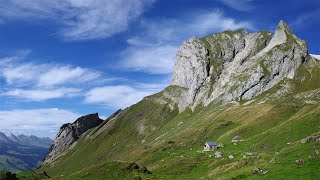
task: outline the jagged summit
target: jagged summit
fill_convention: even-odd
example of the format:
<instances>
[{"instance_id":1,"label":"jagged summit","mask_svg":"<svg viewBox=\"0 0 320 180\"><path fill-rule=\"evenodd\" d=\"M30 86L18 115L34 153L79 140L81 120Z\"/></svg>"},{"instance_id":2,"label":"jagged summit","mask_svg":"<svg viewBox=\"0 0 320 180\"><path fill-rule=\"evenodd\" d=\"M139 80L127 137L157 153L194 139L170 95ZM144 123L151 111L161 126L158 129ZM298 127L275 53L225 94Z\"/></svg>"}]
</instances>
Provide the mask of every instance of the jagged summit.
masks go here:
<instances>
[{"instance_id":1,"label":"jagged summit","mask_svg":"<svg viewBox=\"0 0 320 180\"><path fill-rule=\"evenodd\" d=\"M177 178L186 179L200 179L204 177L212 179L225 178L229 179L262 177L266 179L286 179L295 175L313 179L317 178L319 159L319 150L316 145L319 138L320 93L320 62L309 55L305 43L294 35L285 22L280 22L274 33L263 31L251 33L244 30L226 31L200 38L193 37L182 44L176 55L172 85L158 93L147 97L133 106L117 111L97 127L79 137L71 146L63 146L68 142L70 123L60 130L56 141L59 146L55 146L47 158L47 164L41 167L38 172L46 171L51 177L74 179L79 178L94 178L98 175L105 175L106 179L129 179L139 171L138 178L150 169L155 176L141 177L141 179L173 179ZM213 141L224 145L218 150L223 158L218 158L207 156L211 152L201 153L202 143L207 141ZM238 135L244 138L244 143L236 148L231 144L233 138ZM298 166L304 169L308 169L308 173L299 171L300 174L295 173ZM140 170L137 164L147 166ZM255 171L260 171L260 175L252 175ZM258 157L260 162L251 161ZM59 147L67 147L62 151ZM296 154L304 154L298 158Z\"/></svg>"},{"instance_id":2,"label":"jagged summit","mask_svg":"<svg viewBox=\"0 0 320 180\"><path fill-rule=\"evenodd\" d=\"M287 23L283 20L280 20L280 21L277 27L277 30L286 30L290 32L291 32L291 30Z\"/></svg>"},{"instance_id":3,"label":"jagged summit","mask_svg":"<svg viewBox=\"0 0 320 180\"><path fill-rule=\"evenodd\" d=\"M91 114L79 117L74 123L69 123L62 125L54 141L54 143L45 160L44 163L45 164L52 162L55 158L60 155L61 152L68 148L84 133L88 130L99 125L103 122L103 120L99 118L98 113L93 113L95 114Z\"/></svg>"},{"instance_id":4,"label":"jagged summit","mask_svg":"<svg viewBox=\"0 0 320 180\"><path fill-rule=\"evenodd\" d=\"M182 92L180 97L166 97L178 105L181 112L188 106L194 108L201 104L205 106L212 102L232 102L236 104L243 100L248 100L253 98L271 88L285 78L292 79L299 65L305 61L308 55L306 42L300 39L296 36L285 22L281 20L275 31L274 35L266 31L261 31L254 33L248 33L242 30L234 31L227 31L204 37L205 38L192 38L182 44L177 54L174 69L172 85L179 86L185 88Z\"/></svg>"},{"instance_id":5,"label":"jagged summit","mask_svg":"<svg viewBox=\"0 0 320 180\"><path fill-rule=\"evenodd\" d=\"M305 46L302 48L307 48L306 45L305 41L302 40L297 37L292 31L285 21L281 20L278 25L271 40L267 47L262 50L257 56L261 56L265 53L269 51L276 46L279 45L286 43L296 43L300 46Z\"/></svg>"},{"instance_id":6,"label":"jagged summit","mask_svg":"<svg viewBox=\"0 0 320 180\"><path fill-rule=\"evenodd\" d=\"M10 140L4 133L0 132L0 143L6 143L10 142Z\"/></svg>"}]
</instances>

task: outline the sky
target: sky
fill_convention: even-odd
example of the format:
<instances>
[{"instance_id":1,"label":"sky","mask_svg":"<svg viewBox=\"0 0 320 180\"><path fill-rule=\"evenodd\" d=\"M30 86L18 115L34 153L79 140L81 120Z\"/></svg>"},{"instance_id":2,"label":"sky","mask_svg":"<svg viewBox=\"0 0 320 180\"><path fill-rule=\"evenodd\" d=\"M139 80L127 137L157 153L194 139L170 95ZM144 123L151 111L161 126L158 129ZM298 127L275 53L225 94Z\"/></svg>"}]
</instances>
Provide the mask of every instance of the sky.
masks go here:
<instances>
[{"instance_id":1,"label":"sky","mask_svg":"<svg viewBox=\"0 0 320 180\"><path fill-rule=\"evenodd\" d=\"M307 41L309 52L313 54L320 54L320 0L284 0L280 1L270 0L140 0L32 0L25 1L17 0L0 0L0 132L41 136L54 138L62 124L75 121L79 116L98 112L101 118L105 118L120 108L125 108L139 101L144 97L160 91L171 83L175 55L181 44L193 36L201 37L225 30L245 29L250 32L265 30L273 32L281 19L285 20L297 36Z\"/></svg>"}]
</instances>

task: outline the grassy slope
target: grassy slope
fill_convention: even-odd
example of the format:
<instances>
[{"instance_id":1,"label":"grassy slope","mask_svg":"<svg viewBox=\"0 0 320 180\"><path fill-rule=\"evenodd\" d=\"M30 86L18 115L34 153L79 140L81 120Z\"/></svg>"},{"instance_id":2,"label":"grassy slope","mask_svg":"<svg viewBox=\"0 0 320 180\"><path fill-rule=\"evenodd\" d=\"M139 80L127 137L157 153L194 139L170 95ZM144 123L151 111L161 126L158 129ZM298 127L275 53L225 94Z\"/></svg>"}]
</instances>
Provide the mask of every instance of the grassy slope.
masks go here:
<instances>
[{"instance_id":1,"label":"grassy slope","mask_svg":"<svg viewBox=\"0 0 320 180\"><path fill-rule=\"evenodd\" d=\"M306 160L309 155L313 154L316 149L320 150L320 146L313 142L301 145L298 141L307 136L320 131L320 105L296 106L286 106L265 104L263 105L236 107L231 108L221 111L211 112L210 108L202 110L196 115L186 113L175 118L159 130L158 133L166 132L167 135L156 141L152 138L143 146L138 145L127 151L118 151L116 156L109 152L113 149L106 146L99 140L92 143L86 143L85 147L90 147L92 153L84 155L76 152L61 163L58 163L54 168L50 169L45 168L49 175L66 175L72 172L76 172L69 177L76 177L83 176L84 172L88 172L92 174L98 173L103 177L110 177L106 168L103 170L94 167L77 172L76 171L92 163L92 164L118 160L123 160L128 161L135 160L140 164L147 167L153 171L156 177L167 178L203 178L207 176L214 177L219 177L221 176L232 177L242 176L251 177L251 170L256 167L269 171L264 177L286 177L290 175L307 177L311 179L317 177L320 168L316 164L320 162L320 157L316 157L314 160L309 162ZM220 143L224 144L224 148L220 149L223 154L224 159L217 159L210 157L214 152L201 153L202 145L205 140L216 140ZM233 145L229 142L237 133L247 140L236 145ZM255 152L259 154L260 158L255 157L244 157L240 154L244 152ZM307 161L306 165L297 166L292 162L297 159L302 159ZM95 151L91 144L104 148L105 152L99 152L98 147ZM77 159L77 163L84 165L76 167L70 159ZM276 164L269 164L269 161L276 156ZM235 159L227 159L226 157L231 154L235 156ZM274 154L277 152L282 152L283 156L279 157ZM290 145L286 144L290 141ZM122 169L117 169L117 172Z\"/></svg>"},{"instance_id":2,"label":"grassy slope","mask_svg":"<svg viewBox=\"0 0 320 180\"><path fill-rule=\"evenodd\" d=\"M310 135L320 132L320 104L306 105L293 98L294 95L320 88L319 81L320 68L318 64L307 64L300 67L296 76L293 80L285 80L291 87L290 91L278 100L275 99L266 103L220 109L213 105L192 112L188 109L179 115L176 109L172 111L165 105L160 105L146 99L128 109L112 124L103 132L97 136L92 135L94 128L81 137L73 149L69 150L66 155L59 158L52 167L46 166L38 170L40 172L44 170L51 176L66 179L75 179L80 176L85 179L96 178L108 179L114 177L125 179L131 177L175 179L194 178L192 179L225 177L232 178L249 178L253 176L251 173L254 168L260 168L268 172L264 175L256 175L257 178L268 179L281 179L285 178L296 179L303 177L305 179L317 179L320 175L320 156L316 156L310 162L307 158L314 155L316 150L320 150L320 144L313 141L301 145L300 140ZM223 154L223 158L217 159L213 157L214 152L201 152L203 143L208 140L212 140L224 145L224 148L219 149ZM136 161L140 166L144 166L153 171L153 175L147 175L132 171L124 171L123 166L130 161ZM260 100L279 90L281 86L276 86L256 99ZM246 141L233 145L230 141L236 134L243 137ZM299 158L306 162L302 165L297 165L293 162ZM243 152L255 152L254 156L243 156ZM272 158L276 158L275 163L269 163ZM234 159L226 158L230 155L234 155Z\"/></svg>"}]
</instances>

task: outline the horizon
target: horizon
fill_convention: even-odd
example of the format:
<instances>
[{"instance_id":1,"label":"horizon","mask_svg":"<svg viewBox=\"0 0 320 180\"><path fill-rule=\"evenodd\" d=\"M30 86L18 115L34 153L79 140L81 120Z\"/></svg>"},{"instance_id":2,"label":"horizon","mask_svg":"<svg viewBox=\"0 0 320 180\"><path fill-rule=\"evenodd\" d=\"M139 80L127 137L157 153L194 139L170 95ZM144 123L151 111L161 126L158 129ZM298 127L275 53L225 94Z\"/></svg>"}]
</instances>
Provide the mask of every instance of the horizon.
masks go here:
<instances>
[{"instance_id":1,"label":"horizon","mask_svg":"<svg viewBox=\"0 0 320 180\"><path fill-rule=\"evenodd\" d=\"M29 137L34 136L42 139L47 138L52 139L50 140L54 140L54 138L43 136L36 136L31 134L29 135L21 134L15 133L17 134L11 133L7 134L9 133L4 133L0 131L0 133L1 133L5 134L9 139L9 136L13 135L16 136L25 136Z\"/></svg>"},{"instance_id":2,"label":"horizon","mask_svg":"<svg viewBox=\"0 0 320 180\"><path fill-rule=\"evenodd\" d=\"M246 0L241 2L233 0L205 0L200 3L189 0L183 1L135 0L128 2L122 0L115 2L109 2L102 0L93 2L87 1L73 1L69 0L64 2L31 0L27 2L19 2L15 0L10 0L0 5L0 37L1 41L0 50L0 98L2 102L0 110L0 132L54 138L62 124L74 122L80 116L97 112L100 118L104 119L120 108L125 108L139 101L144 97L161 91L171 83L175 55L181 43L193 36L200 37L227 30L245 29L250 32L255 32L261 30L267 30L273 33L280 20L284 20L298 37L308 42L309 54L320 55L320 43L316 40L320 39L320 2L315 0L304 1L287 1L278 2L274 1ZM288 2L292 5L283 8ZM274 8L274 2L279 6ZM267 9L269 13L262 13Z\"/></svg>"}]
</instances>

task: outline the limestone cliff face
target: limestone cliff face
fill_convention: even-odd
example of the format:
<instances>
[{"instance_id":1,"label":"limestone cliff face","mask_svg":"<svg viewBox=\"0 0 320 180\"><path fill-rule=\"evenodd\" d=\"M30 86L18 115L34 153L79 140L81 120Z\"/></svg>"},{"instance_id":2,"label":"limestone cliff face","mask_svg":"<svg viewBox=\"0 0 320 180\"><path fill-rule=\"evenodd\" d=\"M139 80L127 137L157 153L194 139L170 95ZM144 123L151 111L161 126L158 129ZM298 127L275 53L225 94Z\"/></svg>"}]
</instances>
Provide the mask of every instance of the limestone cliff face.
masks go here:
<instances>
[{"instance_id":1,"label":"limestone cliff face","mask_svg":"<svg viewBox=\"0 0 320 180\"><path fill-rule=\"evenodd\" d=\"M69 123L62 125L54 141L54 143L45 160L43 164L45 165L46 164L50 163L56 158L65 150L69 148L80 136L88 130L99 125L103 122L103 120L99 118L98 113L94 114L90 114L79 118L73 123Z\"/></svg>"},{"instance_id":2,"label":"limestone cliff face","mask_svg":"<svg viewBox=\"0 0 320 180\"><path fill-rule=\"evenodd\" d=\"M199 105L205 106L214 101L219 102L232 102L236 103L242 100L248 100L253 98L271 88L285 78L293 78L297 69L301 63L304 63L308 55L306 42L295 36L284 21L281 20L274 34L266 31L262 31L254 33L249 33L244 30L232 31L227 31L202 38L198 38L194 37L182 44L179 51L176 56L172 85L178 86L184 88L183 97L178 99L166 97L180 106L178 110L182 111L187 107L194 108Z\"/></svg>"}]
</instances>

